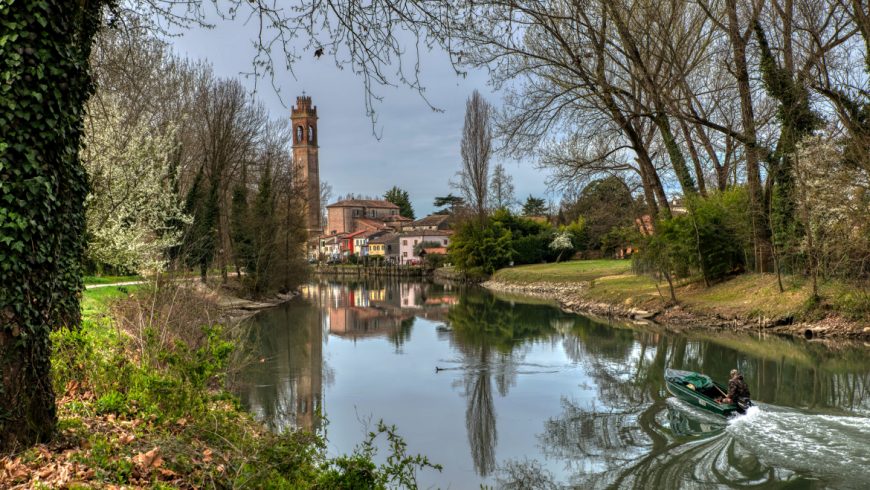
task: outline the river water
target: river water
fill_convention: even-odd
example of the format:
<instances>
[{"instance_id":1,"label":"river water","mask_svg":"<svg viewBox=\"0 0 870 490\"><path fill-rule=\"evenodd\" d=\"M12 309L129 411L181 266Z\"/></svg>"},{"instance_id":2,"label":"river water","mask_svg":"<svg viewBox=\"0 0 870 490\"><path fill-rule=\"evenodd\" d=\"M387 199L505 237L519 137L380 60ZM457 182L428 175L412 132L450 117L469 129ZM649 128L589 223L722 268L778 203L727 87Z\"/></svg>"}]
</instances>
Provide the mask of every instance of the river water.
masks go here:
<instances>
[{"instance_id":1,"label":"river water","mask_svg":"<svg viewBox=\"0 0 870 490\"><path fill-rule=\"evenodd\" d=\"M830 349L821 344L770 337L706 333L673 334L657 328L603 323L565 312L546 302L496 295L481 289L384 280L352 283L320 281L309 284L299 299L254 316L253 347L256 360L243 374L239 393L244 404L275 431L291 427L325 430L332 455L352 452L379 420L396 425L411 453L422 453L443 466L442 472L427 470L417 474L421 488L477 489L482 485L498 488L870 488L870 349L859 345ZM759 406L746 415L726 420L677 401L666 392L663 377L665 367L704 372L723 381L731 368L740 367Z\"/></svg>"}]
</instances>

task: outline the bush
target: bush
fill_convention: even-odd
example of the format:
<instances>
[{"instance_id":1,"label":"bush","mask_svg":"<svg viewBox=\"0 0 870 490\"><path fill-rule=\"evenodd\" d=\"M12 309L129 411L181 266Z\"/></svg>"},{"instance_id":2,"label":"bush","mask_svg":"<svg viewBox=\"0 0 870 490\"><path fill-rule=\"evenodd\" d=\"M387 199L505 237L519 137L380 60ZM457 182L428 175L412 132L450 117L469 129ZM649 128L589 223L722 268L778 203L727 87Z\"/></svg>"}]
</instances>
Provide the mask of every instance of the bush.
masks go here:
<instances>
[{"instance_id":1,"label":"bush","mask_svg":"<svg viewBox=\"0 0 870 490\"><path fill-rule=\"evenodd\" d=\"M499 223L493 221L486 224L481 224L475 221L469 221L460 225L452 240L449 249L450 260L455 263L456 267L463 271L479 270L486 274L490 274L497 269L508 265L513 256L511 232Z\"/></svg>"},{"instance_id":2,"label":"bush","mask_svg":"<svg viewBox=\"0 0 870 490\"><path fill-rule=\"evenodd\" d=\"M673 278L684 278L699 273L708 284L731 273L741 271L745 264L744 252L741 246L741 231L734 228L735 220L731 209L724 204L728 201L718 196L705 199L698 196L687 198L688 213L657 221L654 234L642 239L639 253L635 255L633 264L636 272L645 272L664 277L668 282L674 300Z\"/></svg>"},{"instance_id":3,"label":"bush","mask_svg":"<svg viewBox=\"0 0 870 490\"><path fill-rule=\"evenodd\" d=\"M530 236L525 236L517 238L512 241L513 255L515 264L533 264L547 261L551 251L549 248L549 241L545 235L534 235Z\"/></svg>"}]
</instances>

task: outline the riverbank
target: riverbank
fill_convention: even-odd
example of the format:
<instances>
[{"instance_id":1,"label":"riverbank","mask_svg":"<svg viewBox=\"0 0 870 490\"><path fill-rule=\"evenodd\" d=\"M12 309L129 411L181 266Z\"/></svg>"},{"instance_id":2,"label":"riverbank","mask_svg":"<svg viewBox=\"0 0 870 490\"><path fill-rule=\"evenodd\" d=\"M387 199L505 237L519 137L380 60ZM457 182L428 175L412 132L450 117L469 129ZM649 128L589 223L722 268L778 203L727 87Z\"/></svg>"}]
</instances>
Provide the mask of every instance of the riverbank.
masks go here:
<instances>
[{"instance_id":1,"label":"riverbank","mask_svg":"<svg viewBox=\"0 0 870 490\"><path fill-rule=\"evenodd\" d=\"M658 284L650 277L631 274L629 261L611 260L595 260L523 266L499 270L483 286L491 290L523 294L557 301L563 309L574 312L622 318L635 321L659 323L673 330L704 329L739 331L757 331L798 336L810 339L826 338L870 340L870 323L865 302L870 302L865 293L832 281L821 287L822 301L812 302L810 285L804 278L784 277L784 292L779 292L775 274L744 274L707 288L698 281L683 281L675 286L677 304L670 302L667 284Z\"/></svg>"},{"instance_id":2,"label":"riverbank","mask_svg":"<svg viewBox=\"0 0 870 490\"><path fill-rule=\"evenodd\" d=\"M52 334L52 381L57 400L58 429L51 441L0 456L0 489L52 488L346 488L387 486L391 481L414 481L414 472L429 465L426 459L405 454L403 444L393 427L378 424L354 453L333 458L326 455L327 442L322 434L293 429L276 435L246 412L228 389L240 368L254 361L244 346L249 335L244 323L228 321L220 296L203 295L187 285L172 284L157 291L144 285L104 287L85 291L82 300L83 325L77 330L58 330ZM374 464L376 439L385 439L398 463L392 466Z\"/></svg>"},{"instance_id":3,"label":"riverbank","mask_svg":"<svg viewBox=\"0 0 870 490\"><path fill-rule=\"evenodd\" d=\"M345 264L339 265L326 265L318 266L313 269L314 274L320 276L336 276L344 278L353 277L359 278L380 277L392 277L421 278L431 274L432 272L420 266L410 265L398 265L372 266Z\"/></svg>"}]
</instances>

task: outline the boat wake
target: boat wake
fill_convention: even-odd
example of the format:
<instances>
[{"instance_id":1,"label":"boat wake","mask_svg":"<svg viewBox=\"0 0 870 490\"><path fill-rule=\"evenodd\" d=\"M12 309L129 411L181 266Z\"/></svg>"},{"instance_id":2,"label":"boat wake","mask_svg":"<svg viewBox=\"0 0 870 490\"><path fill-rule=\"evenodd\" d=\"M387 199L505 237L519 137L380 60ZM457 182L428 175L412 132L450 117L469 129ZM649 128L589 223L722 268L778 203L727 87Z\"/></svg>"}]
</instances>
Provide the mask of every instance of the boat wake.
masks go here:
<instances>
[{"instance_id":1,"label":"boat wake","mask_svg":"<svg viewBox=\"0 0 870 490\"><path fill-rule=\"evenodd\" d=\"M809 414L773 406L750 407L745 415L736 417L729 421L726 433L768 464L791 469L799 473L825 474L845 478L837 485L864 488L870 483L870 419L861 417Z\"/></svg>"}]
</instances>

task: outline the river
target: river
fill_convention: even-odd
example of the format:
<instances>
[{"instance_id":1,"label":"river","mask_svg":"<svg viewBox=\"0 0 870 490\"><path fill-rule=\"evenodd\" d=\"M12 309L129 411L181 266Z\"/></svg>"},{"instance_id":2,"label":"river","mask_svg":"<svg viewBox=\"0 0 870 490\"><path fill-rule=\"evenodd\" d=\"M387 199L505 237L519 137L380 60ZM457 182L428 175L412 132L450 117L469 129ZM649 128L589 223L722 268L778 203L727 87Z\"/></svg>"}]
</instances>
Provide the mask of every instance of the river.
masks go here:
<instances>
[{"instance_id":1,"label":"river","mask_svg":"<svg viewBox=\"0 0 870 490\"><path fill-rule=\"evenodd\" d=\"M423 454L444 467L441 472L429 470L417 474L421 488L580 488L869 488L870 476L870 348L852 345L830 348L821 344L780 338L701 332L674 334L655 326L643 327L604 323L563 311L546 302L496 295L481 289L399 281L335 282L320 280L306 286L300 298L252 318L254 361L244 372L238 392L244 405L274 430L295 427L325 430L331 454L350 453L379 420L396 425L410 452ZM728 421L691 407L668 396L662 373L666 367L705 372L722 381L735 366L743 371L758 408ZM329 420L326 425L315 416L319 411Z\"/></svg>"}]
</instances>

